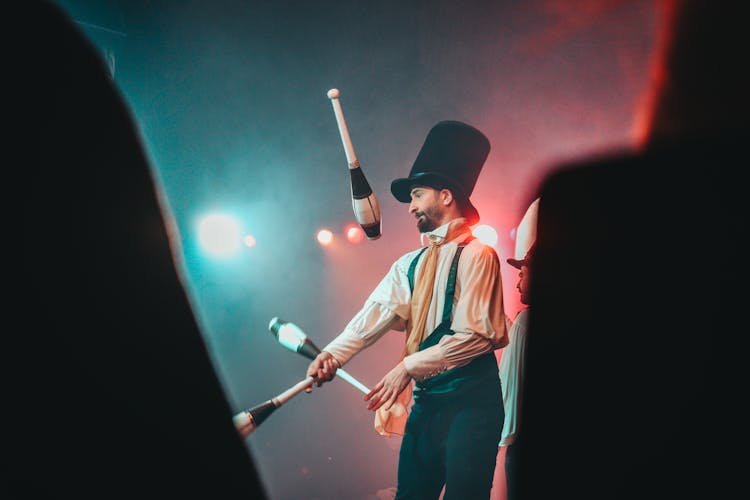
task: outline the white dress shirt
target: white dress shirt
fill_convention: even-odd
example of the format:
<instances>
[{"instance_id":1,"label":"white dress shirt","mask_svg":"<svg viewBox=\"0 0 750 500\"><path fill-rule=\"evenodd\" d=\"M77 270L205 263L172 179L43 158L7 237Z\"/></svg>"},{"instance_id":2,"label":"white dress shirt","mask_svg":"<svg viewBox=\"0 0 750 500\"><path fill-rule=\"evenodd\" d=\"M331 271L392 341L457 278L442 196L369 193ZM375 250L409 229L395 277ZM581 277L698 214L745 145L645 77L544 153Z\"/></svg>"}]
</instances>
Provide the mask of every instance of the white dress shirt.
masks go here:
<instances>
[{"instance_id":1,"label":"white dress shirt","mask_svg":"<svg viewBox=\"0 0 750 500\"><path fill-rule=\"evenodd\" d=\"M450 369L464 365L480 355L505 346L508 340L502 293L502 284L498 257L492 248L474 239L463 250L458 264L451 328L456 334L443 336L437 345L404 357L405 370L416 380L424 380ZM402 256L394 264L341 334L324 348L343 366L356 354L376 341L389 330L404 331L411 312L411 294L407 274L409 266L421 249L417 249ZM458 218L422 236L429 239L445 238L450 227L452 232L462 232L461 236L440 246L434 288L423 339L441 323L449 270L458 245L472 234L464 218ZM419 274L423 259L419 259L415 272L415 279Z\"/></svg>"}]
</instances>

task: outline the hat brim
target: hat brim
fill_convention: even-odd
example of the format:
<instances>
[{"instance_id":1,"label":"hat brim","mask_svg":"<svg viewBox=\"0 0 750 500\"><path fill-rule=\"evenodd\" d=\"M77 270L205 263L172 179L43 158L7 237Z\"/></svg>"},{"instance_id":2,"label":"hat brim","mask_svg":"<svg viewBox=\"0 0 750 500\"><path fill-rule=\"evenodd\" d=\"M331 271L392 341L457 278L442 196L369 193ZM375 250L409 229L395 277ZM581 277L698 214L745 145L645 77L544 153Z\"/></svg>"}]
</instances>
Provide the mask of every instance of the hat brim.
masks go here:
<instances>
[{"instance_id":1,"label":"hat brim","mask_svg":"<svg viewBox=\"0 0 750 500\"><path fill-rule=\"evenodd\" d=\"M512 266L520 270L523 266L527 266L527 262L526 259L517 259L509 258L505 261Z\"/></svg>"},{"instance_id":2,"label":"hat brim","mask_svg":"<svg viewBox=\"0 0 750 500\"><path fill-rule=\"evenodd\" d=\"M460 188L449 178L440 174L431 172L422 172L408 178L403 178L395 179L391 184L391 191L394 197L399 201L403 203L411 203L411 190L417 186L428 186L436 189L441 186L451 189L456 197L462 198L465 213L464 215L467 219L470 225L477 223L480 219L478 211L473 205L468 197L465 196Z\"/></svg>"},{"instance_id":3,"label":"hat brim","mask_svg":"<svg viewBox=\"0 0 750 500\"><path fill-rule=\"evenodd\" d=\"M407 178L400 178L391 182L391 192L398 201L408 204L411 200L411 191L414 187L421 186L427 186L437 189L448 185L453 191L458 191L453 181L447 177L438 173L430 172L419 172Z\"/></svg>"}]
</instances>

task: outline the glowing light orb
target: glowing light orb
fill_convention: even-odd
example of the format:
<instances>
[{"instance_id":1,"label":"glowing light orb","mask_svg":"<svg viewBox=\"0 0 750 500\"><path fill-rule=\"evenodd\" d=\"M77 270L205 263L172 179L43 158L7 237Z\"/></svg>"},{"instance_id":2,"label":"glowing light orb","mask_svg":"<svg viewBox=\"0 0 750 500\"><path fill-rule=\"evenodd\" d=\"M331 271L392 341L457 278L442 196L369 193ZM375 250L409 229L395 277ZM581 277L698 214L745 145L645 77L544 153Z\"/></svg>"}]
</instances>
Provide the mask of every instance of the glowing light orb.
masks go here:
<instances>
[{"instance_id":1,"label":"glowing light orb","mask_svg":"<svg viewBox=\"0 0 750 500\"><path fill-rule=\"evenodd\" d=\"M498 235L495 229L488 225L478 225L472 230L472 234L483 243L490 246L495 247L497 243L498 239Z\"/></svg>"},{"instance_id":2,"label":"glowing light orb","mask_svg":"<svg viewBox=\"0 0 750 500\"><path fill-rule=\"evenodd\" d=\"M224 257L233 254L240 248L242 239L238 222L232 217L224 214L213 214L203 217L200 221L198 227L199 242L204 251L214 256Z\"/></svg>"},{"instance_id":3,"label":"glowing light orb","mask_svg":"<svg viewBox=\"0 0 750 500\"><path fill-rule=\"evenodd\" d=\"M333 240L333 233L329 230L323 229L317 232L317 238L318 241L321 245L326 246L330 244Z\"/></svg>"},{"instance_id":4,"label":"glowing light orb","mask_svg":"<svg viewBox=\"0 0 750 500\"><path fill-rule=\"evenodd\" d=\"M243 244L248 248L252 248L257 244L257 240L256 239L253 235L249 234L243 238Z\"/></svg>"},{"instance_id":5,"label":"glowing light orb","mask_svg":"<svg viewBox=\"0 0 750 500\"><path fill-rule=\"evenodd\" d=\"M360 243L365 238L364 231L359 226L349 225L346 230L346 236L349 242L355 244Z\"/></svg>"}]
</instances>

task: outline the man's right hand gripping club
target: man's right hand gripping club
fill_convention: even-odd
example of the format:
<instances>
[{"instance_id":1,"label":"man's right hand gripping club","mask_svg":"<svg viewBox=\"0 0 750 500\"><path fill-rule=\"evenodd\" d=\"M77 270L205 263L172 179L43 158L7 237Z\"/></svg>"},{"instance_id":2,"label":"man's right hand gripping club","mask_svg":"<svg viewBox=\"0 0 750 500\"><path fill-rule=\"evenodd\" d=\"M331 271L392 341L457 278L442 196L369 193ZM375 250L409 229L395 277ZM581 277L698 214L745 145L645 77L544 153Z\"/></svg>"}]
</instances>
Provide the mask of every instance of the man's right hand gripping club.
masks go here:
<instances>
[{"instance_id":1,"label":"man's right hand gripping club","mask_svg":"<svg viewBox=\"0 0 750 500\"><path fill-rule=\"evenodd\" d=\"M340 366L337 360L328 352L323 351L309 364L307 371L307 376L315 378L315 383L319 388L324 383L332 380L335 376L337 370ZM313 386L311 386L306 389L307 394L313 392Z\"/></svg>"}]
</instances>

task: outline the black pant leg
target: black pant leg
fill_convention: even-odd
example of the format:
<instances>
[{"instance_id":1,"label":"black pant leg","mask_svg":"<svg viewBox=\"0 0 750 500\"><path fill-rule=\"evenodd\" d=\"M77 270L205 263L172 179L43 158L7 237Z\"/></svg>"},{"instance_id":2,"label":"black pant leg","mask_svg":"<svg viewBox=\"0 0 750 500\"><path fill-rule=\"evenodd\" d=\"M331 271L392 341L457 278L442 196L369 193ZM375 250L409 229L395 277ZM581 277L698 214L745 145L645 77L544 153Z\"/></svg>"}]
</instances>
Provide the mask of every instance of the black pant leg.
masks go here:
<instances>
[{"instance_id":1,"label":"black pant leg","mask_svg":"<svg viewBox=\"0 0 750 500\"><path fill-rule=\"evenodd\" d=\"M399 454L398 475L398 485L395 500L437 500L445 482L444 453L443 440L439 437L446 432L440 428L445 426L443 413L432 405L424 405L418 402L412 408L406 427Z\"/></svg>"},{"instance_id":2,"label":"black pant leg","mask_svg":"<svg viewBox=\"0 0 750 500\"><path fill-rule=\"evenodd\" d=\"M498 448L497 444L500 440L504 416L503 406L498 384L497 390L484 390L477 398L464 403L453 415L446 441L446 490L443 500L487 500L491 490Z\"/></svg>"}]
</instances>

